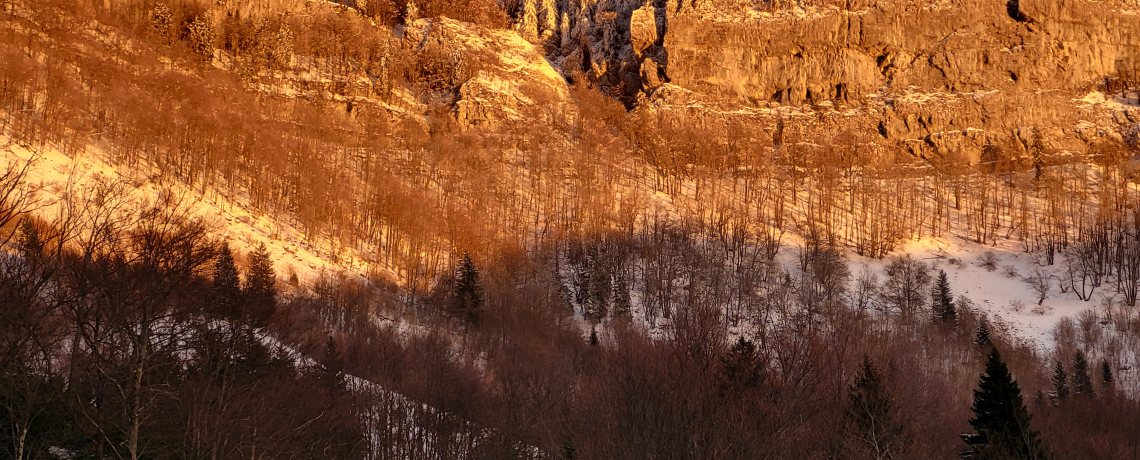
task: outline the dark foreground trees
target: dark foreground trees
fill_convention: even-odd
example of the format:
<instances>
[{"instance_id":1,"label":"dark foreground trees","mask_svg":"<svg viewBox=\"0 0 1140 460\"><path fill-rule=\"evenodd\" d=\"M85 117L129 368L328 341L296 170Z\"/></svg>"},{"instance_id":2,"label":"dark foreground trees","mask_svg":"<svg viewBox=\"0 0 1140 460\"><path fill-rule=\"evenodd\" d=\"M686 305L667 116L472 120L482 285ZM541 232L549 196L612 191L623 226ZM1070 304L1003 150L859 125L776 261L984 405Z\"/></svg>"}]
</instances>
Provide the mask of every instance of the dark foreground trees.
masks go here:
<instances>
[{"instance_id":1,"label":"dark foreground trees","mask_svg":"<svg viewBox=\"0 0 1140 460\"><path fill-rule=\"evenodd\" d=\"M347 458L357 452L361 437L344 384L323 378L319 368L299 364L273 348L253 328L264 308L236 292L237 271L227 249L217 252L202 222L187 217L184 208L167 194L134 210L104 193L105 200L72 203L70 218L48 224L46 233L27 220L20 230L21 254L0 254L0 458L26 459L37 458L152 459L163 458Z\"/></svg>"},{"instance_id":2,"label":"dark foreground trees","mask_svg":"<svg viewBox=\"0 0 1140 460\"><path fill-rule=\"evenodd\" d=\"M904 454L906 428L901 421L898 412L898 406L869 357L865 356L863 363L849 391L848 406L845 415L852 438L847 447L847 454L853 458L872 459L876 460L898 458Z\"/></svg>"},{"instance_id":3,"label":"dark foreground trees","mask_svg":"<svg viewBox=\"0 0 1140 460\"><path fill-rule=\"evenodd\" d=\"M985 459L1042 459L1047 457L1037 432L1030 427L1031 418L1022 398L1021 390L1011 375L997 348L993 347L988 355L985 370L980 379L978 389L974 391L973 417L969 423L977 432L962 437L972 448L963 453L963 457Z\"/></svg>"},{"instance_id":4,"label":"dark foreground trees","mask_svg":"<svg viewBox=\"0 0 1140 460\"><path fill-rule=\"evenodd\" d=\"M456 275L454 299L456 312L463 319L469 323L478 323L483 305L483 289L479 277L479 273L469 253L464 252L456 271Z\"/></svg>"},{"instance_id":5,"label":"dark foreground trees","mask_svg":"<svg viewBox=\"0 0 1140 460\"><path fill-rule=\"evenodd\" d=\"M95 198L75 201L75 218L22 225L15 238L20 248L0 256L0 438L5 458L48 458L59 452L83 459L276 458L414 459L421 458L546 458L571 453L576 458L950 458L959 452L969 408L965 403L980 359L974 337L978 314L966 306L959 310L960 329L933 325L928 317L870 317L819 286L834 258L828 253L800 272L755 279L763 296L742 298L741 316L767 320L733 330L736 340L728 342L730 320L716 302L726 274L695 250L708 242L658 242L691 256L672 266L691 293L670 300L671 328L656 338L638 329L642 312L602 319L589 330L568 311L559 280L541 258L520 257L479 268L463 259L457 276L468 293L421 299L422 323L394 323L402 296L344 279L324 278L310 289L267 296L275 283L269 251L257 248L244 268L168 195L149 206L130 206L107 184ZM1110 391L1060 405L1033 407L1035 420L1045 420L1042 438L1070 458L1132 458L1140 449L1132 438L1139 409ZM1000 358L985 375L976 404L979 453L1020 452L1009 434L1029 421L1019 390ZM998 322L982 343L1000 346L1029 391L1049 387L1045 379L1032 380L1035 355L1010 344ZM453 319L455 297L478 300L479 321L456 329ZM273 307L268 318L251 300L258 296ZM791 289L821 289L807 296ZM638 294L644 281L632 277ZM597 330L595 345L584 339Z\"/></svg>"},{"instance_id":6,"label":"dark foreground trees","mask_svg":"<svg viewBox=\"0 0 1140 460\"><path fill-rule=\"evenodd\" d=\"M277 291L276 286L276 273L273 267L273 262L264 243L260 243L250 254L249 268L242 294L248 307L251 318L256 326L264 326L272 316L276 308Z\"/></svg>"},{"instance_id":7,"label":"dark foreground trees","mask_svg":"<svg viewBox=\"0 0 1140 460\"><path fill-rule=\"evenodd\" d=\"M132 215L130 230L106 226L115 239L58 252L50 224L21 230L23 246L48 248L5 257L0 265L0 378L0 439L7 458L50 458L50 452L67 452L78 458L327 458L394 459L417 458L549 458L570 453L576 458L952 458L959 450L969 408L964 403L978 358L972 310L961 309L959 329L928 323L873 322L844 307L803 315L774 296L752 306L780 319L727 342L720 312L680 303L676 334L650 339L625 320L598 322L596 346L568 315L554 279L535 278L530 260L500 271L489 267L478 276L481 321L454 331L451 296L423 306L440 311L440 322L407 335L376 325L390 298L347 280L322 280L312 289L277 296L269 324L259 327L247 294L239 290L242 268L194 222L151 209ZM1010 366L992 354L975 400L976 455L1040 453L1041 444L1028 426L1029 414L1008 368L1022 375L1041 363L1013 347L996 327L989 341L1010 350ZM1066 458L1127 458L1138 450L1127 440L1136 405L1127 401L1069 397L1069 404L1034 408L1036 420L1046 420L1043 439L1062 447ZM1084 440L1090 431L1113 439L1109 447ZM787 296L785 302L819 299ZM1048 388L1044 377L1031 388ZM270 345L284 342L297 352ZM1112 448L1100 457L1083 455Z\"/></svg>"}]
</instances>

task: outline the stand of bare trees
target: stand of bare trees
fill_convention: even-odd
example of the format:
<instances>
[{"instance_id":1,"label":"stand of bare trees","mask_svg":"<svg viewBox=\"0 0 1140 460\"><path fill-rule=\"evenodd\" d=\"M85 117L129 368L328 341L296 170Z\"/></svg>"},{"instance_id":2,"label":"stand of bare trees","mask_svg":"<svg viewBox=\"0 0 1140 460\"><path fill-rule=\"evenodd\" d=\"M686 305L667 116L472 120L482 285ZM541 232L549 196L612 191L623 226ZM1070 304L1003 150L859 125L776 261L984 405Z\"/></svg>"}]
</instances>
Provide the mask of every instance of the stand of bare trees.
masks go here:
<instances>
[{"instance_id":1,"label":"stand of bare trees","mask_svg":"<svg viewBox=\"0 0 1140 460\"><path fill-rule=\"evenodd\" d=\"M324 278L312 289L275 299L270 321L260 329L252 282L237 290L219 248L172 194L163 194L141 207L121 184L101 181L66 196L53 220L24 220L15 236L18 252L6 253L0 272L4 289L2 343L4 447L18 458L42 457L58 451L91 458L153 458L191 456L218 458L542 458L571 455L580 458L644 457L799 458L836 454L860 456L885 447L925 458L952 458L961 448L957 435L968 417L968 399L984 354L973 339L980 320L965 302L952 324L931 324L920 315L857 308L842 255L823 238L807 240L791 273L769 264L761 247L697 238L691 229L664 226L651 238L630 238L620 233L546 257L523 256L477 267L486 299L480 323L455 334L443 313L433 331L404 335L375 321L400 309L399 299L348 279ZM1100 389L1097 397L1080 404L1033 406L1045 440L1075 459L1104 449L1127 456L1139 449L1131 435L1140 407ZM554 262L590 267L586 292L610 308L595 310L603 327L595 346L584 339L557 292L563 279L532 274L552 271ZM658 309L657 313L636 312L670 325L668 335L652 340L616 308L617 295L590 294L624 276L655 284ZM1027 391L1048 386L1046 362L996 328L990 335ZM865 283L882 304L925 298L919 262L899 260L882 287L874 278ZM891 435L868 444L857 414L877 410ZM1112 418L1092 443L1070 437L1090 417ZM853 396L853 387L867 393L865 354L880 370L871 396ZM869 409L861 402L875 394L891 395L892 408ZM429 297L419 300L446 313L446 300ZM260 276L251 265L244 277Z\"/></svg>"},{"instance_id":2,"label":"stand of bare trees","mask_svg":"<svg viewBox=\"0 0 1140 460\"><path fill-rule=\"evenodd\" d=\"M893 394L896 406L882 410L893 448L922 459L956 456L985 346L998 345L1027 394L1048 388L1047 363L995 326L980 346L974 338L986 320L962 301L955 322L933 326L926 319L929 276L923 263L899 257L883 277L859 273L852 289L844 251L885 258L905 239L956 234L984 244L1013 238L1027 250L1066 255L1066 284L1084 298L1112 289L1134 305L1140 276L1134 166L1127 146L1105 143L1077 163L1029 167L1022 146L989 146L979 164L930 164L874 150L852 132L816 138L780 123L771 133L737 120L638 110L634 112L584 86L572 89L580 111L566 118L536 109L498 127L459 129L447 104L466 74L440 50L409 57L380 30L348 9L255 22L232 18L207 27L197 4L131 3L119 12L66 1L14 1L0 8L0 131L29 150L88 156L89 145L120 167L178 183L223 206L248 201L256 211L297 226L335 258L351 250L398 274L386 291L331 276L265 306L218 307L215 288L220 247L171 195L137 207L127 184L107 182L72 192L51 217L14 228L37 204L20 168L0 177L0 226L7 243L0 266L0 361L5 451L20 460L65 451L84 458L824 458L862 455L889 442L867 439L859 420L856 378L869 381L864 355L878 372L877 393ZM1046 441L1070 458L1129 458L1137 454L1135 400L1093 398L1082 404L1032 406ZM460 327L440 282L466 251L484 289L479 321ZM441 100L420 123L386 106L397 90ZM804 237L790 271L775 263L792 232ZM408 2L374 2L376 16L400 22ZM578 317L588 317L597 340L587 341ZM1081 438L1094 419L1098 436ZM308 96L289 98L286 85ZM421 11L447 6L424 1Z\"/></svg>"},{"instance_id":3,"label":"stand of bare trees","mask_svg":"<svg viewBox=\"0 0 1140 460\"><path fill-rule=\"evenodd\" d=\"M183 182L208 199L229 203L245 201L281 224L294 224L334 258L351 253L396 273L400 284L413 293L429 292L462 250L488 257L515 250L534 253L569 238L593 239L615 232L631 235L678 224L730 246L730 257L745 253L746 244L761 247L765 260L774 258L788 232L808 233L836 248L882 258L907 239L961 235L983 244L1013 238L1028 252L1042 251L1046 264L1087 244L1100 233L1121 231L1134 195L1129 147L1109 141L1096 145L1080 163L1030 163L1030 156L1048 154L1041 146L990 145L975 166L953 157L926 164L893 152L883 152L854 132L810 134L779 121L771 133L737 118L661 110L626 111L620 104L584 87L571 91L580 110L571 118L537 107L497 126L461 130L445 105L429 105L426 125L403 117L375 95L378 88L449 101L466 77L444 49L426 49L414 57L352 9L319 9L309 16L260 19L229 17L213 26L213 45L227 71L201 64L189 39L189 26L206 11L193 3L132 3L119 12L96 11L64 2L14 3L1 14L11 26L0 31L0 50L7 64L0 71L0 127L21 145L81 156L95 142L110 161L170 181ZM113 41L81 23L89 15L120 31ZM1100 287L1100 268L1087 278L1080 268L1064 283ZM1131 290L1131 283L1112 269L1112 289ZM333 83L298 83L303 75L321 75ZM314 97L302 100L283 95L288 88ZM660 206L656 193L670 197L669 207Z\"/></svg>"},{"instance_id":4,"label":"stand of bare trees","mask_svg":"<svg viewBox=\"0 0 1140 460\"><path fill-rule=\"evenodd\" d=\"M2 378L3 436L5 457L21 459L64 455L91 458L155 458L181 452L190 456L218 458L253 458L324 454L338 456L355 451L361 437L352 420L331 415L349 406L343 385L331 384L323 367L302 368L285 359L258 339L259 334L250 324L255 310L242 305L223 314L212 311L208 283L216 246L207 236L207 225L186 215L187 207L167 192L154 201L139 204L114 183L99 183L75 191L55 206L57 217L38 222L25 217L18 231L18 252L6 249L0 262L0 312L5 315L0 340Z\"/></svg>"}]
</instances>

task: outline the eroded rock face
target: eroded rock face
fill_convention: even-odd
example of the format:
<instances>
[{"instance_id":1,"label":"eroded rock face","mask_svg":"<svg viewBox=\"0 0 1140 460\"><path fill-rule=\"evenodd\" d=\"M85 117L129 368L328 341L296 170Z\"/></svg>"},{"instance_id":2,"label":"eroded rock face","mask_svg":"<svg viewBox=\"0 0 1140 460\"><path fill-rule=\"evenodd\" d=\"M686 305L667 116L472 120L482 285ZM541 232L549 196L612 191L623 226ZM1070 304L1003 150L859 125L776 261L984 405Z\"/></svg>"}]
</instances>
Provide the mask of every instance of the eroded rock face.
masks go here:
<instances>
[{"instance_id":1,"label":"eroded rock face","mask_svg":"<svg viewBox=\"0 0 1140 460\"><path fill-rule=\"evenodd\" d=\"M631 16L630 29L630 35L632 50L639 58L649 49L658 42L655 8L648 4L634 11Z\"/></svg>"},{"instance_id":2,"label":"eroded rock face","mask_svg":"<svg viewBox=\"0 0 1140 460\"><path fill-rule=\"evenodd\" d=\"M744 117L760 136L796 131L806 143L828 142L829 137L847 133L868 148L931 159L951 157L977 162L985 149L999 146L1027 151L1030 143L1059 153L1088 151L1090 145L1105 139L1140 144L1140 100L1104 83L1108 80L1140 73L1140 0L1109 1L1087 0L847 0L830 5L784 0L528 0L522 20L531 43L511 31L491 31L445 19L415 21L405 28L404 46L426 46L407 37L429 37L464 60L484 62L455 84L457 118L464 126L478 126L520 116L520 110L566 99L566 78L586 80L638 110L672 111L683 117ZM470 59L481 50L493 50L486 59Z\"/></svg>"},{"instance_id":3,"label":"eroded rock face","mask_svg":"<svg viewBox=\"0 0 1140 460\"><path fill-rule=\"evenodd\" d=\"M1020 21L1012 17L1007 5L991 1L963 0L944 2L884 2L855 11L832 8L725 16L720 14L679 14L670 19L665 45L670 54L669 77L676 84L728 97L793 104L860 98L871 93L899 91L913 86L923 90L956 92L1031 89L1087 90L1091 85L1117 73L1140 71L1140 41L1140 23L1131 11L1106 9L1107 3L1087 1L1062 7L1054 0L1023 0L1014 15L1026 18Z\"/></svg>"},{"instance_id":4,"label":"eroded rock face","mask_svg":"<svg viewBox=\"0 0 1140 460\"><path fill-rule=\"evenodd\" d=\"M640 76L643 87L647 90L651 90L661 86L662 82L660 78L660 69L657 63L651 59L647 58L643 60L640 70Z\"/></svg>"},{"instance_id":5,"label":"eroded rock face","mask_svg":"<svg viewBox=\"0 0 1140 460\"><path fill-rule=\"evenodd\" d=\"M523 39L515 32L492 30L445 18L416 20L403 29L402 46L415 51L447 50L448 56L455 60L454 65L464 68L465 72L456 72L460 79L454 82L458 89L458 97L455 103L456 116L461 126L470 127L493 125L509 119L524 119L532 109L557 107L567 101L569 92L565 81L541 55L537 46Z\"/></svg>"},{"instance_id":6,"label":"eroded rock face","mask_svg":"<svg viewBox=\"0 0 1140 460\"><path fill-rule=\"evenodd\" d=\"M663 46L669 62L661 67L669 82L706 101L729 101L762 114L767 107L812 107L821 119L831 119L874 140L878 143L894 146L923 157L959 155L977 161L985 145L1025 145L1023 132L1039 132L1053 151L1086 151L1088 144L1107 137L1122 140L1138 114L1137 105L1121 95L1095 96L1106 80L1140 72L1140 5L1098 1L1022 0L1012 3L971 0L941 1L882 1L869 5L801 9L795 6L771 12L760 12L743 5L706 2L668 14ZM669 106L667 97L657 97L657 106Z\"/></svg>"}]
</instances>

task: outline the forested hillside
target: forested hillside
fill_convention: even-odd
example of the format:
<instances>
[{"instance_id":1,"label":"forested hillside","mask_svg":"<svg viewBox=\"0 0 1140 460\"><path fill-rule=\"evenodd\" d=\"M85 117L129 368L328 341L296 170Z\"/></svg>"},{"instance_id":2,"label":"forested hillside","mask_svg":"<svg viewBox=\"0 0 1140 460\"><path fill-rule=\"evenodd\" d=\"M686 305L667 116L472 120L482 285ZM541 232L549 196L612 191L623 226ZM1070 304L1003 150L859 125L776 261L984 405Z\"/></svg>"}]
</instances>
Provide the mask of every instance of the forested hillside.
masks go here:
<instances>
[{"instance_id":1,"label":"forested hillside","mask_svg":"<svg viewBox=\"0 0 1140 460\"><path fill-rule=\"evenodd\" d=\"M1047 2L882 2L878 3L576 0L391 1L0 0L0 242L0 455L4 458L589 458L958 458L1139 458L1140 428L1140 210L1136 207L1140 102L1130 4L1086 14Z\"/></svg>"}]
</instances>

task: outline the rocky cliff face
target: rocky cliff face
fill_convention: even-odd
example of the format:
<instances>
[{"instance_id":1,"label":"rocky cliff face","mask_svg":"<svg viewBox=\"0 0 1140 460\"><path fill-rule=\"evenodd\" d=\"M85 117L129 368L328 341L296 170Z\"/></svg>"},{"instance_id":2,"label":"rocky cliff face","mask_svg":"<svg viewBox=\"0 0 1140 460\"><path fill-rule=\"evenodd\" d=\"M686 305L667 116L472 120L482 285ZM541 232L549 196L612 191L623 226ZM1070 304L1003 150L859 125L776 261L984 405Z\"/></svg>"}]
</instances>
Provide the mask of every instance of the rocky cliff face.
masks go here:
<instances>
[{"instance_id":1,"label":"rocky cliff face","mask_svg":"<svg viewBox=\"0 0 1140 460\"><path fill-rule=\"evenodd\" d=\"M801 132L804 142L820 142L845 133L862 145L885 152L904 152L927 159L950 157L976 162L994 146L1024 154L1065 156L1084 153L1103 140L1136 144L1140 131L1140 100L1134 91L1140 75L1140 0L1082 0L851 0L830 3L774 0L524 0L515 32L493 31L443 18L414 20L393 33L404 50L447 54L458 69L452 90L454 111L462 126L479 126L519 117L522 111L567 101L566 81L587 81L636 109L683 117L742 118L758 135L779 144L785 132ZM294 0L244 0L227 5L249 15L268 8L290 8Z\"/></svg>"},{"instance_id":2,"label":"rocky cliff face","mask_svg":"<svg viewBox=\"0 0 1140 460\"><path fill-rule=\"evenodd\" d=\"M1110 10L1104 2L1079 2L1064 6L1044 0L1034 0L1006 5L993 1L966 0L949 2L882 2L851 11L834 7L786 10L775 13L746 12L731 18L718 13L682 12L670 16L665 46L670 58L668 74L676 85L754 102L769 101L795 105L805 102L861 102L866 95L898 93L910 89L947 92L1048 90L1087 91L1108 77L1135 73L1140 67L1140 23L1136 10Z\"/></svg>"},{"instance_id":3,"label":"rocky cliff face","mask_svg":"<svg viewBox=\"0 0 1140 460\"><path fill-rule=\"evenodd\" d=\"M1034 0L1008 2L964 0L925 2L880 1L836 7L790 7L769 12L741 5L728 9L707 4L664 9L667 31L663 39L664 59L658 61L669 82L709 100L725 100L756 109L812 106L819 114L882 144L895 145L922 156L960 153L976 162L986 145L1029 146L1029 139L1042 139L1049 150L1083 152L1089 144L1105 137L1126 141L1140 119L1140 105L1132 93L1098 94L1140 72L1140 7L1119 2Z\"/></svg>"},{"instance_id":4,"label":"rocky cliff face","mask_svg":"<svg viewBox=\"0 0 1140 460\"><path fill-rule=\"evenodd\" d=\"M923 157L959 154L976 162L985 148L996 144L1025 150L1032 141L1052 152L1085 152L1090 144L1107 139L1134 143L1140 120L1140 100L1123 89L1140 74L1140 2L1025 0L848 1L838 5L754 1L672 0L667 1L571 0L561 5L570 34L550 56L568 78L585 78L634 105L646 95L651 103L640 106L654 110L717 106L748 111L771 133L780 117L797 124L801 114L823 134L837 130L852 131L867 142L905 150Z\"/></svg>"},{"instance_id":5,"label":"rocky cliff face","mask_svg":"<svg viewBox=\"0 0 1140 460\"><path fill-rule=\"evenodd\" d=\"M229 17L258 19L267 14L293 15L299 23L316 16L337 21L356 20L355 26L344 26L354 31L367 49L362 53L345 52L345 62L333 62L341 57L299 56L278 72L260 72L251 87L260 91L309 99L323 99L335 104L343 104L347 113L361 106L380 106L395 121L408 120L426 126L427 117L441 109L450 110L461 128L492 127L505 121L532 122L534 117L547 117L554 113L574 113L565 106L569 93L566 81L543 56L541 47L524 39L522 35L512 31L492 29L444 17L412 19L395 27L380 25L349 11L363 1L319 2L300 0L231 0L210 7L216 24ZM231 53L220 51L214 65L230 69L235 61Z\"/></svg>"},{"instance_id":6,"label":"rocky cliff face","mask_svg":"<svg viewBox=\"0 0 1140 460\"><path fill-rule=\"evenodd\" d=\"M447 56L455 67L457 95L454 105L457 119L462 126L469 127L490 125L513 119L518 120L535 115L532 109L559 107L568 99L568 91L565 81L532 45L515 33L491 30L444 18L420 19L404 26L397 32L401 35L400 46L413 53L434 53Z\"/></svg>"}]
</instances>

